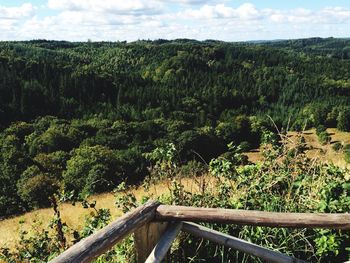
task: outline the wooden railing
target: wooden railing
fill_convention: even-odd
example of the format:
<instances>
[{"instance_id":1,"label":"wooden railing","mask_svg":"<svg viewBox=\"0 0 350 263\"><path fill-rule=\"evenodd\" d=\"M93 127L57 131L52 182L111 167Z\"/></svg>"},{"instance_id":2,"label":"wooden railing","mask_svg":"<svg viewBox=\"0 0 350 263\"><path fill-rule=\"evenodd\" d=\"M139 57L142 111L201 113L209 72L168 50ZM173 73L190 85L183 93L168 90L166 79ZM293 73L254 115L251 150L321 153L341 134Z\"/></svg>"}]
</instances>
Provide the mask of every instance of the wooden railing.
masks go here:
<instances>
[{"instance_id":1,"label":"wooden railing","mask_svg":"<svg viewBox=\"0 0 350 263\"><path fill-rule=\"evenodd\" d=\"M245 241L219 232L194 223L192 222L207 222L231 224L276 227L301 228L309 228L350 229L350 214L283 213L255 211L187 207L181 206L172 206L162 205L158 202L154 201L150 201L145 204L126 214L99 231L77 243L50 262L55 263L82 262L89 262L105 252L119 242L129 234L135 233L135 245L138 262L161 262L166 256L172 243L180 231L186 232L198 237L206 239L217 243L260 258L268 262L305 262L283 254Z\"/></svg>"}]
</instances>

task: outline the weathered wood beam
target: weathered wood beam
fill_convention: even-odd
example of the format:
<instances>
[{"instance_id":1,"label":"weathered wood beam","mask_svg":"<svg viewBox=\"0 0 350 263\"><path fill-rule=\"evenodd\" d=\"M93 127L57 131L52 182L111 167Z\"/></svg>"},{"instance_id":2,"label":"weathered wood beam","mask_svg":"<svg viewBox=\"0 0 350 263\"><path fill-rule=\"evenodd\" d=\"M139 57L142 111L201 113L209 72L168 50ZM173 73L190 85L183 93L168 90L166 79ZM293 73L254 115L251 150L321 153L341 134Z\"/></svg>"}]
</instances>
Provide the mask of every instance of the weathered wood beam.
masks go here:
<instances>
[{"instance_id":1,"label":"weathered wood beam","mask_svg":"<svg viewBox=\"0 0 350 263\"><path fill-rule=\"evenodd\" d=\"M241 210L206 208L160 205L156 211L156 220L163 221L181 221L202 222L223 223L244 225L276 227L299 228L318 228L341 229L350 229L350 214L338 214L316 213L290 213L268 212L259 211Z\"/></svg>"},{"instance_id":2,"label":"weathered wood beam","mask_svg":"<svg viewBox=\"0 0 350 263\"><path fill-rule=\"evenodd\" d=\"M161 263L162 261L166 256L173 242L182 228L182 222L178 222L171 225L170 224L168 228L154 248L145 262L146 263Z\"/></svg>"},{"instance_id":3,"label":"weathered wood beam","mask_svg":"<svg viewBox=\"0 0 350 263\"><path fill-rule=\"evenodd\" d=\"M77 262L82 263L91 261L108 250L114 245L122 240L127 235L134 231L138 228L154 219L156 209L159 205L159 203L155 201L150 201L145 204L126 214L99 231L77 243L50 262L55 263L60 263Z\"/></svg>"},{"instance_id":4,"label":"weathered wood beam","mask_svg":"<svg viewBox=\"0 0 350 263\"><path fill-rule=\"evenodd\" d=\"M134 235L135 250L137 259L137 262L142 263L144 263L156 245L159 241L163 234L166 230L168 225L168 222L150 222L135 230Z\"/></svg>"},{"instance_id":5,"label":"weathered wood beam","mask_svg":"<svg viewBox=\"0 0 350 263\"><path fill-rule=\"evenodd\" d=\"M205 227L194 223L184 222L182 229L184 231L200 238L206 239L211 241L225 246L245 253L254 256L258 257L263 260L274 263L299 263L306 262L277 252L273 251L257 245L248 242L214 230Z\"/></svg>"}]
</instances>

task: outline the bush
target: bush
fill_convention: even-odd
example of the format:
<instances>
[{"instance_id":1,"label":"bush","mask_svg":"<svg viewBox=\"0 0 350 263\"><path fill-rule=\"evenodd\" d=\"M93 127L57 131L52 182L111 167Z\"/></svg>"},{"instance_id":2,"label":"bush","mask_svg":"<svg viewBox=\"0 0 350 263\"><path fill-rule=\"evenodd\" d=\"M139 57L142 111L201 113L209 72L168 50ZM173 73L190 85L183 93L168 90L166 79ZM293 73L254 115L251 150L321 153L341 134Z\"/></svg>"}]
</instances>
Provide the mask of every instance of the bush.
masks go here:
<instances>
[{"instance_id":1,"label":"bush","mask_svg":"<svg viewBox=\"0 0 350 263\"><path fill-rule=\"evenodd\" d=\"M318 134L318 138L320 143L323 145L324 145L330 142L331 140L331 139L330 135L326 132L322 132Z\"/></svg>"},{"instance_id":2,"label":"bush","mask_svg":"<svg viewBox=\"0 0 350 263\"><path fill-rule=\"evenodd\" d=\"M246 152L250 150L251 148L251 146L249 142L245 141L244 141L239 144L239 148L240 148L242 152Z\"/></svg>"},{"instance_id":3,"label":"bush","mask_svg":"<svg viewBox=\"0 0 350 263\"><path fill-rule=\"evenodd\" d=\"M210 165L210 170L218 180L211 185L205 185L204 191L199 194L192 194L186 191L184 186L174 180L170 188L170 193L168 197L163 197L162 201L169 204L240 209L287 212L312 212L335 213L349 211L350 202L348 185L349 181L346 176L346 172L336 167L318 163L310 170L309 160L302 154L296 154L291 158L284 155L277 159L270 159L257 165L248 165L233 169L232 164L222 159L213 160ZM209 224L211 228L249 241L256 244L275 249L281 252L309 262L341 262L347 260L348 256L347 247L350 240L346 232L334 230L303 230L283 229L263 227L238 227L231 225ZM182 235L179 240L180 244L174 249L171 258L172 262L183 262L184 258L190 258L195 261L210 258L212 262L261 262L255 258L233 250L228 250L210 242L204 242L200 239Z\"/></svg>"},{"instance_id":4,"label":"bush","mask_svg":"<svg viewBox=\"0 0 350 263\"><path fill-rule=\"evenodd\" d=\"M326 132L326 127L323 125L318 125L316 128L316 134L318 135L323 132Z\"/></svg>"},{"instance_id":5,"label":"bush","mask_svg":"<svg viewBox=\"0 0 350 263\"><path fill-rule=\"evenodd\" d=\"M22 174L21 179L17 182L18 194L22 200L27 203L31 207L46 207L52 204L50 200L52 196L56 193L59 188L59 182L55 179L50 177L49 175L42 172L40 170L37 166L31 166Z\"/></svg>"},{"instance_id":6,"label":"bush","mask_svg":"<svg viewBox=\"0 0 350 263\"><path fill-rule=\"evenodd\" d=\"M84 132L79 131L78 129L73 127L68 124L64 123L57 124L57 123L52 123L49 128L47 128L43 133L37 130L28 136L26 138L26 145L29 149L29 153L33 156L41 152L49 153L61 150L68 152L79 145L79 144L84 138L86 136ZM60 120L55 120L57 122Z\"/></svg>"},{"instance_id":7,"label":"bush","mask_svg":"<svg viewBox=\"0 0 350 263\"><path fill-rule=\"evenodd\" d=\"M337 120L337 128L341 131L350 131L350 107L349 107L339 112L339 114Z\"/></svg>"},{"instance_id":8,"label":"bush","mask_svg":"<svg viewBox=\"0 0 350 263\"><path fill-rule=\"evenodd\" d=\"M346 144L348 145L344 146L344 158L347 163L350 163L350 144Z\"/></svg>"},{"instance_id":9,"label":"bush","mask_svg":"<svg viewBox=\"0 0 350 263\"><path fill-rule=\"evenodd\" d=\"M343 147L343 145L339 142L335 142L337 143L334 143L332 147L334 151L339 152Z\"/></svg>"},{"instance_id":10,"label":"bush","mask_svg":"<svg viewBox=\"0 0 350 263\"><path fill-rule=\"evenodd\" d=\"M88 194L110 190L115 186L120 183L123 178L119 160L115 152L108 148L103 146L98 145L96 146L82 146L74 150L72 158L67 161L67 169L63 174L65 189L69 191L75 190L76 194L80 194L84 196Z\"/></svg>"}]
</instances>

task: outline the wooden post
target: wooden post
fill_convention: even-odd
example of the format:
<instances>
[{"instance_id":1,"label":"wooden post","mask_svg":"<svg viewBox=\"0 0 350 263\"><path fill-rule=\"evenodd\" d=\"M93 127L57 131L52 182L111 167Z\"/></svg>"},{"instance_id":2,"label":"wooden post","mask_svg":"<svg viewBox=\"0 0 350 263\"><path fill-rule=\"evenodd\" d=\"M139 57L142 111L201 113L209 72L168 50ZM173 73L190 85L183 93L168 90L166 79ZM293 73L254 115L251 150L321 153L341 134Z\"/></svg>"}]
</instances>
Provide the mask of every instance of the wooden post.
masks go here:
<instances>
[{"instance_id":1,"label":"wooden post","mask_svg":"<svg viewBox=\"0 0 350 263\"><path fill-rule=\"evenodd\" d=\"M159 203L155 201L150 201L145 204L126 214L104 228L74 245L50 262L55 263L66 263L77 262L81 263L90 262L94 259L108 250L114 245L119 242L127 235L131 233L136 229L149 222L154 219L155 214L155 210Z\"/></svg>"},{"instance_id":2,"label":"wooden post","mask_svg":"<svg viewBox=\"0 0 350 263\"><path fill-rule=\"evenodd\" d=\"M151 222L142 226L135 231L134 234L135 249L138 263L144 263L147 258L155 246L158 242L162 235L165 231L167 227L168 223L166 222Z\"/></svg>"},{"instance_id":3,"label":"wooden post","mask_svg":"<svg viewBox=\"0 0 350 263\"><path fill-rule=\"evenodd\" d=\"M165 258L173 242L182 228L182 222L178 222L180 223L174 223L170 225L169 225L168 229L164 232L158 243L156 244L154 248L145 262L146 263L161 263L164 258Z\"/></svg>"},{"instance_id":4,"label":"wooden post","mask_svg":"<svg viewBox=\"0 0 350 263\"><path fill-rule=\"evenodd\" d=\"M194 223L184 222L183 225L183 231L187 232L201 238L203 238L214 242L240 251L260 258L268 262L277 263L305 263L305 261L299 260L295 258L282 254L248 242L214 230L205 227Z\"/></svg>"},{"instance_id":5,"label":"wooden post","mask_svg":"<svg viewBox=\"0 0 350 263\"><path fill-rule=\"evenodd\" d=\"M302 228L320 228L339 229L350 230L350 214L346 213L342 214L312 213L290 213L270 212L246 210L218 209L216 208L203 208L193 207L160 205L156 211L156 220L163 221L183 221L200 222L223 223L242 225L277 227Z\"/></svg>"}]
</instances>

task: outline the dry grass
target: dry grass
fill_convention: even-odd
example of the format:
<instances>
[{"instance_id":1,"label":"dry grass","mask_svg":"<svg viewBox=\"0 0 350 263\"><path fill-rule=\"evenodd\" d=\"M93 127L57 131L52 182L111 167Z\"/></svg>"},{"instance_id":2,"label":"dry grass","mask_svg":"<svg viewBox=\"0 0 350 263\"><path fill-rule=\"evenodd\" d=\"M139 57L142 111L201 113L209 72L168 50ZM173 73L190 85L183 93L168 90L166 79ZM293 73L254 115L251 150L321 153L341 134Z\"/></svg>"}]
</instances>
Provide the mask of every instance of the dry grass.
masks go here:
<instances>
[{"instance_id":1,"label":"dry grass","mask_svg":"<svg viewBox=\"0 0 350 263\"><path fill-rule=\"evenodd\" d=\"M337 166L344 168L350 168L350 164L347 164L344 159L343 152L337 152L332 149L332 145L337 142L344 144L342 145L350 144L350 132L341 132L333 128L331 128L326 130L331 136L331 141L329 144L323 145L320 144L318 138L314 129L307 130L302 133L303 138L304 137L309 148L306 152L307 156L312 159L317 159L324 163L332 163ZM260 149L256 149L247 153L250 162L256 163L263 160ZM289 132L288 135L289 139L292 141L296 138L297 134L296 132Z\"/></svg>"},{"instance_id":2,"label":"dry grass","mask_svg":"<svg viewBox=\"0 0 350 263\"><path fill-rule=\"evenodd\" d=\"M46 227L49 223L53 216L53 211L50 207L46 209L41 209L8 219L0 221L0 230L1 236L0 243L0 247L6 245L6 246L13 247L19 238L20 221L25 222L20 226L24 230L29 231L34 223L40 224L41 221L42 227ZM85 216L89 214L92 210L88 209L84 209L80 204L74 206L70 204L62 204L60 208L63 221L69 226L74 226L80 229L83 225ZM110 208L113 216L115 217L121 214L121 212L117 210L113 204L114 199L112 194L104 194L102 195L96 196L95 200L98 200L97 207L101 207Z\"/></svg>"},{"instance_id":3,"label":"dry grass","mask_svg":"<svg viewBox=\"0 0 350 263\"><path fill-rule=\"evenodd\" d=\"M23 230L30 231L33 224L41 225L38 228L47 228L48 225L53 216L53 211L50 207L46 209L41 209L18 216L0 221L0 247L5 246L11 248L13 248L19 240L19 234L20 226ZM93 212L93 209L85 209L78 203L74 206L71 204L66 203L60 205L60 209L63 222L75 229L80 229L83 227L85 218L89 213ZM165 180L151 186L147 193L143 187L136 187L129 190L133 193L138 200L147 195L151 198L155 198L165 194L169 193L170 180ZM116 208L115 201L115 197L113 193L104 193L106 194L95 195L89 199L97 201L96 208L106 208L110 209L113 219L118 217L123 214L120 210ZM200 191L201 180L206 180L206 184L213 184L214 179L208 175L201 176L203 177L191 178L178 178L185 187L185 190L194 193ZM21 221L25 223L22 224L18 223Z\"/></svg>"}]
</instances>

